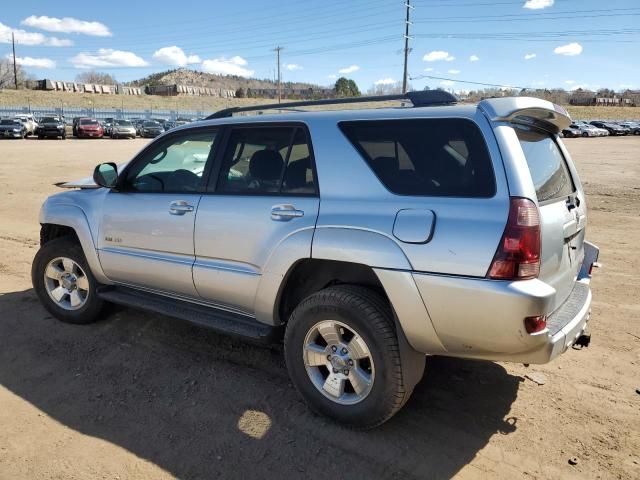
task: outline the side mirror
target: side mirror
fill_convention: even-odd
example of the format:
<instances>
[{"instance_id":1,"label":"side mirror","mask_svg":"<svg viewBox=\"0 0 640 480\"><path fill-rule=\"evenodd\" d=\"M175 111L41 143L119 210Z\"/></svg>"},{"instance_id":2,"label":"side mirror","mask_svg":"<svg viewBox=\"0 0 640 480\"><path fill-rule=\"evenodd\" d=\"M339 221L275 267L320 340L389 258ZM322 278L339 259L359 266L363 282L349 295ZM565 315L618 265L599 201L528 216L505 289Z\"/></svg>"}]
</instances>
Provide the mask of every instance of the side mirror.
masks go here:
<instances>
[{"instance_id":1,"label":"side mirror","mask_svg":"<svg viewBox=\"0 0 640 480\"><path fill-rule=\"evenodd\" d=\"M116 187L117 183L118 176L117 167L115 163L110 162L101 164L95 167L93 175L93 179L96 184L102 187L108 188L112 188Z\"/></svg>"}]
</instances>

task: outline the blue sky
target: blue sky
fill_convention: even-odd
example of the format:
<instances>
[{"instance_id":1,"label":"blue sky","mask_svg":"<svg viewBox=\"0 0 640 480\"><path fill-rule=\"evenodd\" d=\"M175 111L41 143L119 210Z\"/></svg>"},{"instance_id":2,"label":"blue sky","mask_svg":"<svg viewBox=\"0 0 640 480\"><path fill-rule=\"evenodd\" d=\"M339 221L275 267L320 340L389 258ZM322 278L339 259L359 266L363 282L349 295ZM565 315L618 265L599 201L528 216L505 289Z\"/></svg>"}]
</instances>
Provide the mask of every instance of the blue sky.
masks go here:
<instances>
[{"instance_id":1,"label":"blue sky","mask_svg":"<svg viewBox=\"0 0 640 480\"><path fill-rule=\"evenodd\" d=\"M88 68L113 73L119 81L132 80L160 70L182 66L215 73L230 73L261 78L274 78L276 45L284 47L281 53L283 79L331 85L339 75L353 78L363 91L378 83L398 81L402 78L404 13L404 0L302 0L214 2L193 0L146 2L111 0L104 2L6 2L0 14L0 56L11 55L11 30L16 34L18 59L35 77L69 80ZM429 76L523 87L601 88L640 88L640 0L412 0L411 51L409 62L410 83L416 88L443 86L457 90L477 88L469 83L424 77Z\"/></svg>"}]
</instances>

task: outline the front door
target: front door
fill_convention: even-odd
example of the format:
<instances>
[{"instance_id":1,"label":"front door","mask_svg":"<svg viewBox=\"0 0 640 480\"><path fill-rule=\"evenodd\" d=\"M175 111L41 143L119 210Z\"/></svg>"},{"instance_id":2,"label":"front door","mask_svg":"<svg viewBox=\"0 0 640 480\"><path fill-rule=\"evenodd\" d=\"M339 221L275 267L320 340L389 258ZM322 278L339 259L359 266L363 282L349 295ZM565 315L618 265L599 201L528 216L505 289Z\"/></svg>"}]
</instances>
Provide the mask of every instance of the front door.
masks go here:
<instances>
[{"instance_id":1,"label":"front door","mask_svg":"<svg viewBox=\"0 0 640 480\"><path fill-rule=\"evenodd\" d=\"M269 265L286 250L287 256L293 258L310 257L313 232L318 214L319 202L315 171L306 127L297 123L283 126L255 125L231 127L220 162L217 177L213 177L209 190L200 201L194 239L196 259L193 270L193 276L198 292L203 299L227 308L251 315L255 314L255 296L261 281L275 281L273 276L266 275ZM288 242L284 248L284 241L295 236L296 241Z\"/></svg>"},{"instance_id":2,"label":"front door","mask_svg":"<svg viewBox=\"0 0 640 480\"><path fill-rule=\"evenodd\" d=\"M117 191L110 191L105 198L99 236L99 253L101 264L107 277L115 282L183 296L197 297L191 272L194 260L194 246L193 241L195 217L204 186L204 180L208 162L212 161L217 130L204 128L176 132L153 143L133 160L121 175Z\"/></svg>"}]
</instances>

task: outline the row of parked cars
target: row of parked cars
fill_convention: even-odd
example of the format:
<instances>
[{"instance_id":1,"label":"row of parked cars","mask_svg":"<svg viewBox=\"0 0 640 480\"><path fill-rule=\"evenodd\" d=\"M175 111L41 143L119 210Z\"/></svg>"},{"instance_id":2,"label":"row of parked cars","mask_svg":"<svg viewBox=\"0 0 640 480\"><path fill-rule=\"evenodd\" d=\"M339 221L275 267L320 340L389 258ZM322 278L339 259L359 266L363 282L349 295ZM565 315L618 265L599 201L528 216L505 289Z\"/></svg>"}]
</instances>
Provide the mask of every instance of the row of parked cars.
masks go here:
<instances>
[{"instance_id":1,"label":"row of parked cars","mask_svg":"<svg viewBox=\"0 0 640 480\"><path fill-rule=\"evenodd\" d=\"M23 138L34 135L41 139L51 137L65 139L69 133L78 138L134 138L138 136L145 138L154 138L162 133L178 126L192 122L194 119L182 117L173 122L163 118L149 119L142 119L136 118L127 120L123 119L108 118L103 120L87 117L74 117L70 122L61 116L47 116L36 119L32 114L24 114L9 118L0 118L0 137L9 138Z\"/></svg>"},{"instance_id":2,"label":"row of parked cars","mask_svg":"<svg viewBox=\"0 0 640 480\"><path fill-rule=\"evenodd\" d=\"M567 138L582 137L594 137L605 136L640 135L640 121L629 121L619 122L595 120L590 122L584 121L575 121L568 127L562 130L562 135Z\"/></svg>"}]
</instances>

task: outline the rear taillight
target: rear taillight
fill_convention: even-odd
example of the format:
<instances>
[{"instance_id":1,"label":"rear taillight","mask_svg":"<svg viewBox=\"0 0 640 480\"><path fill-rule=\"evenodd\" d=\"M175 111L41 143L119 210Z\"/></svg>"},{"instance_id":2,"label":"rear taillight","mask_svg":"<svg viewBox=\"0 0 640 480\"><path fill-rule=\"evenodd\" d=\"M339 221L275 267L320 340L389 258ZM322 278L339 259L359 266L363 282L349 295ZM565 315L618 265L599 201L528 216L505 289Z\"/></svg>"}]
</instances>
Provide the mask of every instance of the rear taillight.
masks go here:
<instances>
[{"instance_id":1,"label":"rear taillight","mask_svg":"<svg viewBox=\"0 0 640 480\"><path fill-rule=\"evenodd\" d=\"M503 280L516 280L537 278L540 268L540 248L541 250L539 210L533 201L523 198L511 198L508 220L502 237L487 275L488 278Z\"/></svg>"},{"instance_id":2,"label":"rear taillight","mask_svg":"<svg viewBox=\"0 0 640 480\"><path fill-rule=\"evenodd\" d=\"M542 331L546 328L546 320L547 320L546 316L534 316L530 317L526 317L524 320L524 323L527 333L531 334L536 333Z\"/></svg>"}]
</instances>

